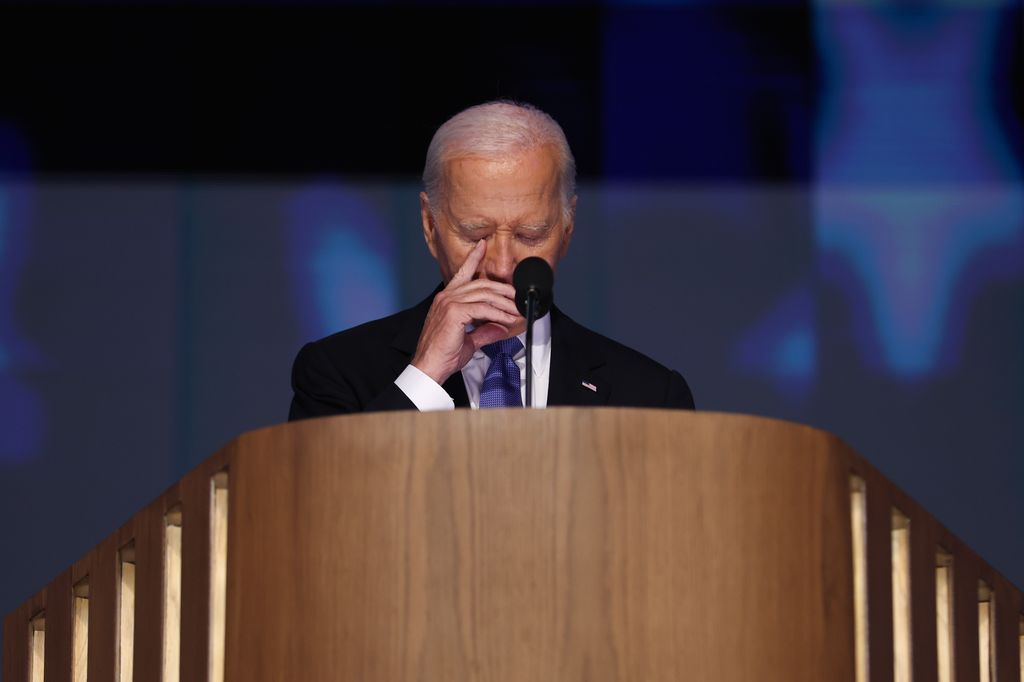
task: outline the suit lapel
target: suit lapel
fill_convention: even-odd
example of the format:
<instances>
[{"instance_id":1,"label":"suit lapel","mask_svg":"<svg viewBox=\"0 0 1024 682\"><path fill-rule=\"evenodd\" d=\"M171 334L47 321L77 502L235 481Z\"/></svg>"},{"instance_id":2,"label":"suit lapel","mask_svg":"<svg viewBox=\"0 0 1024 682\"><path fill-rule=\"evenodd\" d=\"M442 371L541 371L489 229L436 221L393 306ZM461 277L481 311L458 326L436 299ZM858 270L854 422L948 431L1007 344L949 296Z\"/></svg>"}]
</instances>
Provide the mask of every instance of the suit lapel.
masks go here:
<instances>
[{"instance_id":1,"label":"suit lapel","mask_svg":"<svg viewBox=\"0 0 1024 682\"><path fill-rule=\"evenodd\" d=\"M442 386L453 400L456 408L469 408L470 405L464 379L460 370L451 375L448 379Z\"/></svg>"},{"instance_id":2,"label":"suit lapel","mask_svg":"<svg viewBox=\"0 0 1024 682\"><path fill-rule=\"evenodd\" d=\"M552 312L552 329L550 371L547 406L599 406L607 404L611 386L594 372L604 365L605 361L598 348L588 341L586 334L576 323L553 307Z\"/></svg>"},{"instance_id":3,"label":"suit lapel","mask_svg":"<svg viewBox=\"0 0 1024 682\"><path fill-rule=\"evenodd\" d=\"M392 342L391 347L394 351L391 361L395 377L406 368L415 352L427 313L437 293L442 290L443 285L436 288L428 297L412 308L398 333ZM469 407L469 400L461 372L455 372L442 386L447 393L452 397L456 407Z\"/></svg>"}]
</instances>

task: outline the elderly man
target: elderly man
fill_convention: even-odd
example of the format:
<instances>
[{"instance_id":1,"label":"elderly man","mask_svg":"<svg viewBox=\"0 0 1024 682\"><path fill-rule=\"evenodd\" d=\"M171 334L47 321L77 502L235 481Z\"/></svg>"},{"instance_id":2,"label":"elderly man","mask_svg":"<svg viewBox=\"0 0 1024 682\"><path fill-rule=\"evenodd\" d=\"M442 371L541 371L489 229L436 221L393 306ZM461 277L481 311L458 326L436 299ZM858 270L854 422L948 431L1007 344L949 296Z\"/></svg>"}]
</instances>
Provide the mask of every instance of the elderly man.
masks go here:
<instances>
[{"instance_id":1,"label":"elderly man","mask_svg":"<svg viewBox=\"0 0 1024 682\"><path fill-rule=\"evenodd\" d=\"M524 405L525 371L525 320L516 309L511 273L522 259L539 255L555 269L568 250L575 226L575 162L561 127L548 115L531 106L507 102L493 102L468 108L441 125L428 148L420 200L423 236L445 283L415 307L305 345L294 362L291 419L352 412L403 409L435 410ZM626 347L585 328L554 307L534 324L533 406L563 405L693 408L693 397L681 375Z\"/></svg>"}]
</instances>

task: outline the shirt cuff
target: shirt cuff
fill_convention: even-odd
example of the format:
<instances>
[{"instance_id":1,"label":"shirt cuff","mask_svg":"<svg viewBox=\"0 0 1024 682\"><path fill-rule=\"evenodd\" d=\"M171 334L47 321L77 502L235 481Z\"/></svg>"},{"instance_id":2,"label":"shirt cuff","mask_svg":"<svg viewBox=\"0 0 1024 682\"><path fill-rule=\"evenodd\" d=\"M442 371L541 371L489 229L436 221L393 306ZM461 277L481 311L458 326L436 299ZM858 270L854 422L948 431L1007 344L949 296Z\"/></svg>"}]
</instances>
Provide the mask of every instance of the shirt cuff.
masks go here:
<instances>
[{"instance_id":1,"label":"shirt cuff","mask_svg":"<svg viewBox=\"0 0 1024 682\"><path fill-rule=\"evenodd\" d=\"M454 410L455 406L453 400L442 387L419 369L410 364L405 369L393 383L398 387L420 411L431 411Z\"/></svg>"}]
</instances>

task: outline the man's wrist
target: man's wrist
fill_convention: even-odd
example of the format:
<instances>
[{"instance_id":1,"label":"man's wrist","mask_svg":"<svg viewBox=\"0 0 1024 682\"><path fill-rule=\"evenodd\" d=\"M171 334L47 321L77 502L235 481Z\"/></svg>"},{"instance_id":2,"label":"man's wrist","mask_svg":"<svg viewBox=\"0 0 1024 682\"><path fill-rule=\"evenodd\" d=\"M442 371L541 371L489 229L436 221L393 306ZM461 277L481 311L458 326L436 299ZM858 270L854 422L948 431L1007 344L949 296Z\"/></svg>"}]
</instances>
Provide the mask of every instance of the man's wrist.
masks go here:
<instances>
[{"instance_id":1,"label":"man's wrist","mask_svg":"<svg viewBox=\"0 0 1024 682\"><path fill-rule=\"evenodd\" d=\"M394 382L398 387L420 411L434 411L453 410L455 406L453 400L438 382L422 370L410 363Z\"/></svg>"},{"instance_id":2,"label":"man's wrist","mask_svg":"<svg viewBox=\"0 0 1024 682\"><path fill-rule=\"evenodd\" d=\"M439 386L447 380L450 374L439 368L433 366L428 362L422 358L418 357L414 357L410 363L410 366L414 367Z\"/></svg>"}]
</instances>

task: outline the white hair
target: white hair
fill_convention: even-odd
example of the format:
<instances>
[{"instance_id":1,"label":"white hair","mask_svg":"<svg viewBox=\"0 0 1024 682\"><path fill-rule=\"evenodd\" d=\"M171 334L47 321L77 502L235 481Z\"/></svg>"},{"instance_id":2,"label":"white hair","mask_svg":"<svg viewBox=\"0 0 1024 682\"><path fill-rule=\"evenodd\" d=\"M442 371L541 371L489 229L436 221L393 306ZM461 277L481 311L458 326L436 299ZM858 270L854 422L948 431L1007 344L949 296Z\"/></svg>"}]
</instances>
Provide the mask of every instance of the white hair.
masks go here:
<instances>
[{"instance_id":1,"label":"white hair","mask_svg":"<svg viewBox=\"0 0 1024 682\"><path fill-rule=\"evenodd\" d=\"M444 191L446 163L456 159L472 157L494 158L517 153L548 145L554 148L560 176L563 214L567 221L572 219L572 200L575 195L576 177L575 161L562 129L551 116L532 105L504 100L477 105L464 110L447 120L435 133L428 148L422 179L432 212Z\"/></svg>"}]
</instances>

